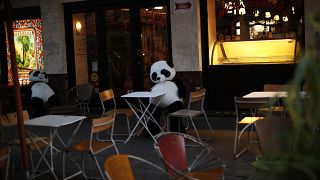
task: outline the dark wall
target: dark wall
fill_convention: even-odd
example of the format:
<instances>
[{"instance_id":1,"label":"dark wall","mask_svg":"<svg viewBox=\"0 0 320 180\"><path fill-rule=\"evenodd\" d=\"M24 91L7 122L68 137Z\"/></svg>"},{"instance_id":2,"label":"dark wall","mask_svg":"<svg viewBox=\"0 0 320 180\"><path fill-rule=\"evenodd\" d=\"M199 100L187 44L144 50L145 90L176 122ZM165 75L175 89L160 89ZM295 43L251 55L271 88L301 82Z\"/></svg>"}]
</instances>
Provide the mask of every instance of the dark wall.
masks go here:
<instances>
[{"instance_id":1,"label":"dark wall","mask_svg":"<svg viewBox=\"0 0 320 180\"><path fill-rule=\"evenodd\" d=\"M204 86L207 90L206 101L206 109L219 109L230 110L234 109L234 104L233 100L234 96L243 96L253 91L263 91L263 84L284 84L292 78L294 70L294 65L282 64L277 65L228 65L210 66L206 68L204 76Z\"/></svg>"}]
</instances>

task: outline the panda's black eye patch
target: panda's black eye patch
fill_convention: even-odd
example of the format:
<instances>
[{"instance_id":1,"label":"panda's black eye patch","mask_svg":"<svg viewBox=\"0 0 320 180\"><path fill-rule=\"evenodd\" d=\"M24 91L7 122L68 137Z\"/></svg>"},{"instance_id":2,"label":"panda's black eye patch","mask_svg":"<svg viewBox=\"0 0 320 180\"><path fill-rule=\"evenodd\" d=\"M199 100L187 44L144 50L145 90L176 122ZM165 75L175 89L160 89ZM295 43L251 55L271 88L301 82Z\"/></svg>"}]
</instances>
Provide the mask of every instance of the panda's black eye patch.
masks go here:
<instances>
[{"instance_id":1,"label":"panda's black eye patch","mask_svg":"<svg viewBox=\"0 0 320 180\"><path fill-rule=\"evenodd\" d=\"M48 79L47 75L44 71L43 75L44 74L46 79Z\"/></svg>"},{"instance_id":2,"label":"panda's black eye patch","mask_svg":"<svg viewBox=\"0 0 320 180\"><path fill-rule=\"evenodd\" d=\"M157 79L157 73L153 72L155 73L152 73L152 77L151 77L153 81L156 81Z\"/></svg>"},{"instance_id":3,"label":"panda's black eye patch","mask_svg":"<svg viewBox=\"0 0 320 180\"><path fill-rule=\"evenodd\" d=\"M166 78L170 77L171 74L168 70L164 69L162 71L161 69L161 74L163 74Z\"/></svg>"},{"instance_id":4,"label":"panda's black eye patch","mask_svg":"<svg viewBox=\"0 0 320 180\"><path fill-rule=\"evenodd\" d=\"M34 76L38 76L40 72L41 71L37 71L32 75Z\"/></svg>"}]
</instances>

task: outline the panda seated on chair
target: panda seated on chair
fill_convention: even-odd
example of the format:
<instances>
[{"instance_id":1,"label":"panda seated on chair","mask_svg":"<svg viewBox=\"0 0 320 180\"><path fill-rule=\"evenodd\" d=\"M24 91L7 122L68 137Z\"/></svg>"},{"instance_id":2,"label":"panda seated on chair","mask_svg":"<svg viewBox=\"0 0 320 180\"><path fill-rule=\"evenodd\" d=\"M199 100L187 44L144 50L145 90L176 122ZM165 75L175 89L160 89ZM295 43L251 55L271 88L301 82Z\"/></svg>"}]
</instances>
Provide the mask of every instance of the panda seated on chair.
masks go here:
<instances>
[{"instance_id":1,"label":"panda seated on chair","mask_svg":"<svg viewBox=\"0 0 320 180\"><path fill-rule=\"evenodd\" d=\"M45 115L46 114L45 105L51 106L55 106L60 105L60 102L55 89L50 85L48 83L49 79L46 73L43 69L34 69L36 70L32 70L29 74L29 78L30 82L27 87L27 91L26 93L29 98L30 98L31 102L31 117L33 118Z\"/></svg>"},{"instance_id":2,"label":"panda seated on chair","mask_svg":"<svg viewBox=\"0 0 320 180\"><path fill-rule=\"evenodd\" d=\"M158 106L153 115L155 119L158 123L160 122L161 110L165 109L170 113L177 111L184 108L182 100L186 97L186 89L183 83L175 77L176 73L173 63L167 61L158 61L152 64L150 70L150 79L155 85L151 88L151 92L165 92L166 94L160 98L160 102ZM177 119L171 118L170 125L171 131L179 132L185 133L185 129L182 124L182 122ZM149 121L148 127L150 131L153 135L158 134L160 131L159 127L154 123ZM157 103L156 99L150 99L151 103L151 110L154 109ZM148 133L144 132L145 136L148 136Z\"/></svg>"}]
</instances>

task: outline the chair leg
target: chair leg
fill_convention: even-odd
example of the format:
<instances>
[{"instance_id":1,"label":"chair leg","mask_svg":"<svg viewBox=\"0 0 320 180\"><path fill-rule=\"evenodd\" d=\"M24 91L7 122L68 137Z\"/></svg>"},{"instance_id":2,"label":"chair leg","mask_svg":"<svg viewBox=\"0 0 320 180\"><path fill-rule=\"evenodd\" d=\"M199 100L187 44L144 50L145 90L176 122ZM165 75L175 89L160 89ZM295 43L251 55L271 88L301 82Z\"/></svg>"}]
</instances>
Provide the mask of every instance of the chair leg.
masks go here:
<instances>
[{"instance_id":1,"label":"chair leg","mask_svg":"<svg viewBox=\"0 0 320 180\"><path fill-rule=\"evenodd\" d=\"M9 174L10 161L11 155L10 149L9 147L7 154L8 152L8 155L6 165L5 180L8 180Z\"/></svg>"},{"instance_id":2,"label":"chair leg","mask_svg":"<svg viewBox=\"0 0 320 180\"><path fill-rule=\"evenodd\" d=\"M248 133L247 146L239 152L238 148L240 147L240 140L242 135L247 128L253 125L251 122L250 124L247 124L238 134L238 126L236 126L235 142L234 147L234 153L233 153L235 158L237 158L246 151L250 149L251 140L251 136L249 131Z\"/></svg>"},{"instance_id":3,"label":"chair leg","mask_svg":"<svg viewBox=\"0 0 320 180\"><path fill-rule=\"evenodd\" d=\"M30 149L30 146L29 148L29 154L30 158L31 170L32 172L34 170L34 166L32 153Z\"/></svg>"},{"instance_id":4,"label":"chair leg","mask_svg":"<svg viewBox=\"0 0 320 180\"><path fill-rule=\"evenodd\" d=\"M191 117L189 115L189 120L190 120L194 129L199 140L201 140L201 139L198 132L196 127Z\"/></svg>"},{"instance_id":5,"label":"chair leg","mask_svg":"<svg viewBox=\"0 0 320 180\"><path fill-rule=\"evenodd\" d=\"M234 145L233 154L235 158L236 156L237 149L238 135L238 125L236 125L235 132Z\"/></svg>"},{"instance_id":6,"label":"chair leg","mask_svg":"<svg viewBox=\"0 0 320 180\"><path fill-rule=\"evenodd\" d=\"M248 132L248 137L249 135L248 140L248 151L251 147L252 137L253 129L254 131L254 127L252 124L250 132Z\"/></svg>"},{"instance_id":7,"label":"chair leg","mask_svg":"<svg viewBox=\"0 0 320 180\"><path fill-rule=\"evenodd\" d=\"M166 119L167 120L166 125L167 123L167 132L170 132L170 117L168 115Z\"/></svg>"},{"instance_id":8,"label":"chair leg","mask_svg":"<svg viewBox=\"0 0 320 180\"><path fill-rule=\"evenodd\" d=\"M214 135L213 130L211 126L207 117L206 113L203 111L203 114L205 118L210 129L212 135Z\"/></svg>"},{"instance_id":9,"label":"chair leg","mask_svg":"<svg viewBox=\"0 0 320 180\"><path fill-rule=\"evenodd\" d=\"M72 178L79 175L80 174L82 174L86 180L87 179L88 179L85 173L84 174L84 169L82 169L79 165L73 158L69 157L69 158L75 165L78 169L79 171L67 177L66 178L66 174L65 167L66 169L65 163L65 159L66 153L64 150L63 155L63 180L71 179Z\"/></svg>"},{"instance_id":10,"label":"chair leg","mask_svg":"<svg viewBox=\"0 0 320 180\"><path fill-rule=\"evenodd\" d=\"M106 179L104 174L101 168L97 159L93 154L92 156L97 166L101 176L103 180L105 180Z\"/></svg>"},{"instance_id":11,"label":"chair leg","mask_svg":"<svg viewBox=\"0 0 320 180\"><path fill-rule=\"evenodd\" d=\"M129 119L130 118L126 117L128 130L128 136L131 132L130 123L129 124Z\"/></svg>"}]
</instances>

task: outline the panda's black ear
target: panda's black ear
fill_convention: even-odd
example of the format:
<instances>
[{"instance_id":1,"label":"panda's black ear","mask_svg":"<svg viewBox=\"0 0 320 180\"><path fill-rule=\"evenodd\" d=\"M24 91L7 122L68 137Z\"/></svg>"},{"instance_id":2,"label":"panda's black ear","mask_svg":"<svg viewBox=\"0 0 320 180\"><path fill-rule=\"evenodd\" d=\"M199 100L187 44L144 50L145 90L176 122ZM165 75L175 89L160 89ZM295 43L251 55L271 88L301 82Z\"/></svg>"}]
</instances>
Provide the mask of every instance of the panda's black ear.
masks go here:
<instances>
[{"instance_id":1,"label":"panda's black ear","mask_svg":"<svg viewBox=\"0 0 320 180\"><path fill-rule=\"evenodd\" d=\"M174 67L173 63L171 61L167 61L167 63L172 69Z\"/></svg>"}]
</instances>

